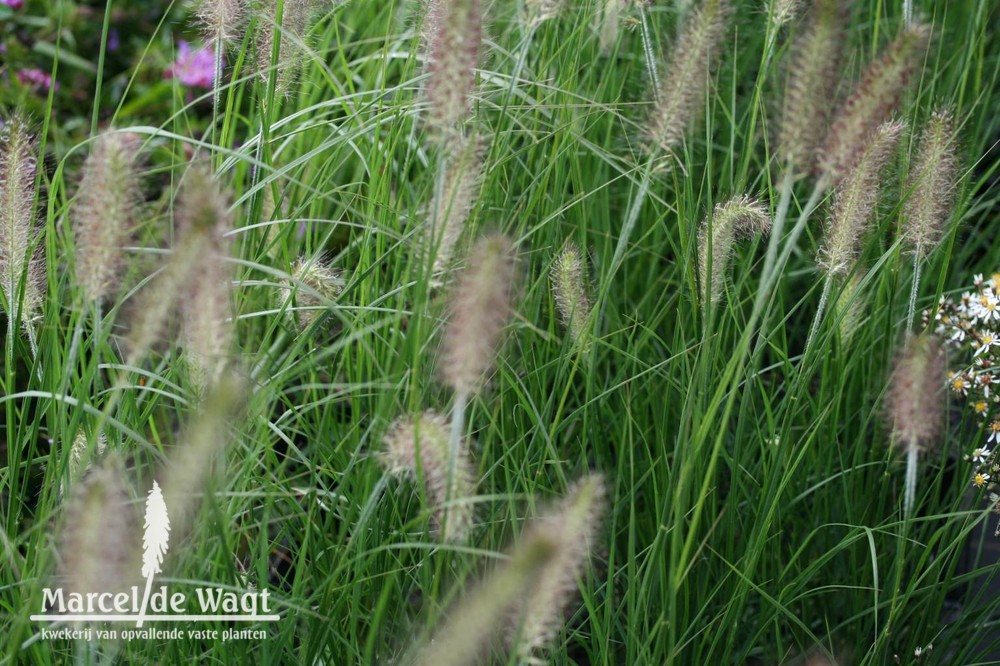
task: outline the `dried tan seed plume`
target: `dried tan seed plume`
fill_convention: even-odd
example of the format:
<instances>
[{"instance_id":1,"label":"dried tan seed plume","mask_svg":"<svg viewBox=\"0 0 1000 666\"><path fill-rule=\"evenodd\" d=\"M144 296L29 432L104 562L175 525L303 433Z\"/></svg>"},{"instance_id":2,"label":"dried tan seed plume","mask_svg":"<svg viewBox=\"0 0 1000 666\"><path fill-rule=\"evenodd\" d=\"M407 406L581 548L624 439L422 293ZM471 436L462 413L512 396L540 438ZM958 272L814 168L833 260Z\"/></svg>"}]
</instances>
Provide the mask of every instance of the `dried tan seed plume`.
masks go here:
<instances>
[{"instance_id":1,"label":"dried tan seed plume","mask_svg":"<svg viewBox=\"0 0 1000 666\"><path fill-rule=\"evenodd\" d=\"M664 75L649 124L648 134L654 146L667 153L672 153L702 110L715 63L721 52L720 43L725 33L729 8L729 0L705 0L693 14L686 19L662 70Z\"/></svg>"},{"instance_id":2,"label":"dried tan seed plume","mask_svg":"<svg viewBox=\"0 0 1000 666\"><path fill-rule=\"evenodd\" d=\"M441 541L457 543L466 541L474 523L474 506L468 501L475 493L476 477L467 444L463 441L459 449L454 472L451 500L448 502L448 480L450 459L449 426L443 417L433 412L424 412L419 417L396 420L384 439L385 447L378 459L388 473L413 479L422 479L425 495L432 512L432 528Z\"/></svg>"},{"instance_id":3,"label":"dried tan seed plume","mask_svg":"<svg viewBox=\"0 0 1000 666\"><path fill-rule=\"evenodd\" d=\"M839 110L821 151L820 171L830 183L836 184L850 172L876 128L886 120L897 106L919 64L929 43L930 28L921 24L913 24L905 29L877 60L870 64L863 78Z\"/></svg>"},{"instance_id":4,"label":"dried tan seed plume","mask_svg":"<svg viewBox=\"0 0 1000 666\"><path fill-rule=\"evenodd\" d=\"M136 507L131 500L120 461L112 457L90 471L84 479L73 486L68 496L58 540L59 573L65 582L63 586L67 593L114 593L126 590L138 578L139 568Z\"/></svg>"},{"instance_id":5,"label":"dried tan seed plume","mask_svg":"<svg viewBox=\"0 0 1000 666\"><path fill-rule=\"evenodd\" d=\"M918 151L907 184L908 197L903 206L902 236L906 245L919 259L929 254L938 243L951 215L955 197L957 172L956 139L952 116L946 111L937 111L928 120L921 133Z\"/></svg>"},{"instance_id":6,"label":"dried tan seed plume","mask_svg":"<svg viewBox=\"0 0 1000 666\"><path fill-rule=\"evenodd\" d=\"M589 344L588 324L591 313L592 305L589 293L589 277L583 254L572 241L567 241L553 264L551 271L551 283L553 296L562 322L580 352L584 353Z\"/></svg>"},{"instance_id":7,"label":"dried tan seed plume","mask_svg":"<svg viewBox=\"0 0 1000 666\"><path fill-rule=\"evenodd\" d=\"M436 287L440 285L443 276L450 267L454 251L465 228L481 185L482 159L486 143L480 136L471 136L458 140L448 159L444 187L436 193L428 229L422 240L425 252L432 256L432 279Z\"/></svg>"},{"instance_id":8,"label":"dried tan seed plume","mask_svg":"<svg viewBox=\"0 0 1000 666\"><path fill-rule=\"evenodd\" d=\"M780 128L779 150L788 167L797 175L812 170L816 152L828 129L830 111L840 76L846 24L849 4L838 0L814 0L803 30L794 42L782 109Z\"/></svg>"},{"instance_id":9,"label":"dried tan seed plume","mask_svg":"<svg viewBox=\"0 0 1000 666\"><path fill-rule=\"evenodd\" d=\"M699 236L699 275L703 296L710 297L714 303L722 294L735 241L740 236L769 231L771 222L768 209L758 201L747 196L741 195L716 205L710 218L703 222ZM712 234L709 239L709 228ZM711 268L708 262L711 257Z\"/></svg>"},{"instance_id":10,"label":"dried tan seed plume","mask_svg":"<svg viewBox=\"0 0 1000 666\"><path fill-rule=\"evenodd\" d=\"M467 395L477 390L495 357L502 330L510 313L514 276L514 253L510 242L504 235L492 235L482 239L477 243L468 259L468 263L459 280L453 299L453 309L445 334L442 373L446 383L458 393Z\"/></svg>"},{"instance_id":11,"label":"dried tan seed plume","mask_svg":"<svg viewBox=\"0 0 1000 666\"><path fill-rule=\"evenodd\" d=\"M518 601L513 616L511 638L517 637L517 652L521 663L533 663L538 653L548 647L564 625L567 611L578 595L578 584L586 577L607 504L605 485L601 475L591 475L577 482L555 508L536 519L528 529L527 540L531 540L536 533L547 535L554 539L556 548L554 557L547 563L530 592Z\"/></svg>"},{"instance_id":12,"label":"dried tan seed plume","mask_svg":"<svg viewBox=\"0 0 1000 666\"><path fill-rule=\"evenodd\" d=\"M469 113L475 77L475 69L479 62L482 34L482 13L481 0L430 0L424 21L427 38L427 69L429 77L426 88L426 96L429 106L427 121L434 133L444 137L453 136L457 126Z\"/></svg>"},{"instance_id":13,"label":"dried tan seed plume","mask_svg":"<svg viewBox=\"0 0 1000 666\"><path fill-rule=\"evenodd\" d=\"M880 174L894 152L900 135L906 126L901 122L887 122L880 126L870 137L860 156L835 192L833 204L827 223L824 244L820 251L819 262L824 271L832 275L846 275L856 256L863 236L872 221L882 189Z\"/></svg>"},{"instance_id":14,"label":"dried tan seed plume","mask_svg":"<svg viewBox=\"0 0 1000 666\"><path fill-rule=\"evenodd\" d=\"M44 261L41 247L34 248L39 233L33 214L36 171L36 146L31 136L27 120L16 112L0 129L0 282L10 318L21 323L27 329L37 315L41 305L44 276Z\"/></svg>"},{"instance_id":15,"label":"dried tan seed plume","mask_svg":"<svg viewBox=\"0 0 1000 666\"><path fill-rule=\"evenodd\" d=\"M345 284L340 273L321 257L299 257L292 266L291 281L286 283L282 293L282 307L287 308L288 314L293 317L299 330L303 332L313 324L325 308L341 294ZM292 309L293 296L295 301L295 310Z\"/></svg>"},{"instance_id":16,"label":"dried tan seed plume","mask_svg":"<svg viewBox=\"0 0 1000 666\"><path fill-rule=\"evenodd\" d=\"M92 149L84 164L78 193L72 207L72 217L75 239L75 273L77 281L88 302L99 302L112 295L118 284L123 262L123 254L141 204L141 189L138 172L137 155L140 141L137 136L112 131L101 134L95 141Z\"/></svg>"},{"instance_id":17,"label":"dried tan seed plume","mask_svg":"<svg viewBox=\"0 0 1000 666\"><path fill-rule=\"evenodd\" d=\"M529 25L541 23L558 17L561 12L566 8L567 0L525 0L525 5L527 12Z\"/></svg>"}]
</instances>

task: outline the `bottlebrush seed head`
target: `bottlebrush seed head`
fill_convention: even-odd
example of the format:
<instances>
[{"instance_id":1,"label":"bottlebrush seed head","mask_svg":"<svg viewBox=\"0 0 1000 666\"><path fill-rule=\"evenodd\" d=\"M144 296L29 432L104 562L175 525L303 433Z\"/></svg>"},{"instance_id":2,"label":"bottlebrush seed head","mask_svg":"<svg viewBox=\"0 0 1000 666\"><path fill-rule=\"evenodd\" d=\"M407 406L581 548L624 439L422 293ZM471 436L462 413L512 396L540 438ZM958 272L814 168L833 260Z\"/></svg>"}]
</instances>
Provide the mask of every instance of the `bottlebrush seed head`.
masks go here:
<instances>
[{"instance_id":1,"label":"bottlebrush seed head","mask_svg":"<svg viewBox=\"0 0 1000 666\"><path fill-rule=\"evenodd\" d=\"M558 17L566 5L566 0L526 0L525 5L528 15L528 21L529 25L536 25L545 21Z\"/></svg>"},{"instance_id":2,"label":"bottlebrush seed head","mask_svg":"<svg viewBox=\"0 0 1000 666\"><path fill-rule=\"evenodd\" d=\"M845 283L834 307L834 314L839 320L839 332L841 343L845 348L849 346L855 332L859 330L865 314L866 304L865 296L861 291L862 271L855 271Z\"/></svg>"},{"instance_id":3,"label":"bottlebrush seed head","mask_svg":"<svg viewBox=\"0 0 1000 666\"><path fill-rule=\"evenodd\" d=\"M924 25L915 23L905 29L877 60L870 64L863 78L841 107L828 134L821 152L820 172L832 184L836 184L850 172L874 130L889 117L898 104L915 72L928 45L930 37L930 28Z\"/></svg>"},{"instance_id":4,"label":"bottlebrush seed head","mask_svg":"<svg viewBox=\"0 0 1000 666\"><path fill-rule=\"evenodd\" d=\"M179 256L177 262L192 262L180 303L183 345L195 385L202 389L219 378L228 357L232 342L231 271L227 262L229 255L229 242L225 234L232 228L233 220L228 195L224 194L211 172L203 167L194 166L179 190L177 224L181 243L174 253L195 253L191 258Z\"/></svg>"},{"instance_id":5,"label":"bottlebrush seed head","mask_svg":"<svg viewBox=\"0 0 1000 666\"><path fill-rule=\"evenodd\" d=\"M481 0L431 0L424 20L428 37L427 60L428 79L426 90L426 97L429 105L428 124L436 134L446 137L454 134L456 127L469 113L473 88L475 81L475 68L479 61L482 33L482 15Z\"/></svg>"},{"instance_id":6,"label":"bottlebrush seed head","mask_svg":"<svg viewBox=\"0 0 1000 666\"><path fill-rule=\"evenodd\" d=\"M648 134L653 145L666 153L673 152L694 120L698 117L703 106L714 66L721 52L720 43L726 31L729 4L728 0L705 0L697 10L685 21L663 69L664 75L658 97L649 122Z\"/></svg>"},{"instance_id":7,"label":"bottlebrush seed head","mask_svg":"<svg viewBox=\"0 0 1000 666\"><path fill-rule=\"evenodd\" d=\"M767 208L755 199L742 195L716 205L710 218L703 222L699 236L699 275L703 296L709 298L714 302L722 295L729 262L736 239L741 235L749 235L760 232L767 233L770 229L771 221ZM709 230L712 234L709 242Z\"/></svg>"},{"instance_id":8,"label":"bottlebrush seed head","mask_svg":"<svg viewBox=\"0 0 1000 666\"><path fill-rule=\"evenodd\" d=\"M123 249L133 228L141 203L141 189L138 172L137 156L139 141L137 136L115 132L106 132L97 138L83 166L79 190L71 210L75 239L75 277L88 302L99 302L116 290L123 262Z\"/></svg>"},{"instance_id":9,"label":"bottlebrush seed head","mask_svg":"<svg viewBox=\"0 0 1000 666\"><path fill-rule=\"evenodd\" d=\"M205 490L213 475L213 468L224 463L224 452L231 439L229 424L238 415L246 390L239 379L230 373L224 373L218 380L206 390L200 412L189 424L173 449L163 472L161 481L163 498L168 510L172 533L176 535L183 535L191 525L205 495Z\"/></svg>"},{"instance_id":10,"label":"bottlebrush seed head","mask_svg":"<svg viewBox=\"0 0 1000 666\"><path fill-rule=\"evenodd\" d=\"M85 432L81 430L77 435L70 449L68 473L60 491L60 497L85 473L92 467L93 461L103 456L107 448L107 438L102 432L95 443L94 450L90 451L88 438Z\"/></svg>"},{"instance_id":11,"label":"bottlebrush seed head","mask_svg":"<svg viewBox=\"0 0 1000 666\"><path fill-rule=\"evenodd\" d=\"M196 16L208 43L227 45L242 39L248 12L248 0L199 0L196 4Z\"/></svg>"},{"instance_id":12,"label":"bottlebrush seed head","mask_svg":"<svg viewBox=\"0 0 1000 666\"><path fill-rule=\"evenodd\" d=\"M345 284L339 272L322 258L299 257L292 267L291 281L287 282L282 292L282 307L288 308L289 315L293 316L300 332L306 331L316 320L325 308L341 294ZM296 310L291 310L293 294L297 305Z\"/></svg>"},{"instance_id":13,"label":"bottlebrush seed head","mask_svg":"<svg viewBox=\"0 0 1000 666\"><path fill-rule=\"evenodd\" d=\"M428 411L415 418L400 419L395 422L384 439L385 447L378 459L389 474L423 480L424 494L431 509L433 531L442 541L456 543L466 541L474 523L474 506L468 501L475 493L475 470L469 455L467 444L463 441L459 449L455 467L450 503L448 499L448 482L450 458L449 425L442 416Z\"/></svg>"},{"instance_id":14,"label":"bottlebrush seed head","mask_svg":"<svg viewBox=\"0 0 1000 666\"><path fill-rule=\"evenodd\" d=\"M771 7L771 20L774 25L779 28L793 20L798 14L801 8L802 0L773 0Z\"/></svg>"},{"instance_id":15,"label":"bottlebrush seed head","mask_svg":"<svg viewBox=\"0 0 1000 666\"><path fill-rule=\"evenodd\" d=\"M887 411L894 442L906 449L925 450L935 444L941 431L945 405L946 361L944 352L938 340L929 334L912 337L897 362L891 378L886 400Z\"/></svg>"},{"instance_id":16,"label":"bottlebrush seed head","mask_svg":"<svg viewBox=\"0 0 1000 666\"><path fill-rule=\"evenodd\" d=\"M277 60L276 91L285 94L290 89L302 57L302 41L306 35L309 24L321 3L317 0L284 0L280 25L277 25L277 0L263 0L257 12L258 18L258 26L254 41L256 49L257 71L265 83L269 80L276 33L280 35Z\"/></svg>"},{"instance_id":17,"label":"bottlebrush seed head","mask_svg":"<svg viewBox=\"0 0 1000 666\"><path fill-rule=\"evenodd\" d=\"M112 457L98 467L93 468L82 481L75 485L69 493L58 540L59 571L64 580L67 592L90 593L113 593L126 590L136 577L138 556L136 538L138 521L118 460Z\"/></svg>"},{"instance_id":18,"label":"bottlebrush seed head","mask_svg":"<svg viewBox=\"0 0 1000 666\"><path fill-rule=\"evenodd\" d=\"M827 132L831 105L841 73L843 46L849 5L838 0L815 0L804 28L795 41L786 86L781 116L779 146L780 153L793 173L803 173L812 170L816 152Z\"/></svg>"},{"instance_id":19,"label":"bottlebrush seed head","mask_svg":"<svg viewBox=\"0 0 1000 666\"><path fill-rule=\"evenodd\" d=\"M957 175L956 139L952 116L947 111L939 110L930 117L921 133L918 151L907 184L908 197L903 205L903 219L902 234L904 242L918 258L923 258L932 251L939 241L950 218L955 198Z\"/></svg>"},{"instance_id":20,"label":"bottlebrush seed head","mask_svg":"<svg viewBox=\"0 0 1000 666\"><path fill-rule=\"evenodd\" d=\"M588 345L588 324L592 307L588 286L589 278L584 256L576 245L568 240L554 262L551 271L551 284L553 296L562 322L574 343L579 346L581 353L585 351Z\"/></svg>"},{"instance_id":21,"label":"bottlebrush seed head","mask_svg":"<svg viewBox=\"0 0 1000 666\"><path fill-rule=\"evenodd\" d=\"M881 125L868 139L862 153L835 192L833 204L827 223L824 244L820 251L819 264L829 275L846 275L859 249L863 235L872 221L882 188L880 173L893 154L905 124L901 122L888 122Z\"/></svg>"},{"instance_id":22,"label":"bottlebrush seed head","mask_svg":"<svg viewBox=\"0 0 1000 666\"><path fill-rule=\"evenodd\" d=\"M474 206L481 185L482 159L487 143L476 135L456 141L456 146L450 153L448 161L444 187L436 193L430 217L430 225L422 240L424 252L432 258L432 280L435 286L440 286L441 279L450 266L454 252Z\"/></svg>"},{"instance_id":23,"label":"bottlebrush seed head","mask_svg":"<svg viewBox=\"0 0 1000 666\"><path fill-rule=\"evenodd\" d=\"M37 315L41 305L44 274L44 260L40 249L33 249L38 232L33 215L33 208L36 171L36 146L31 136L27 120L16 112L0 129L0 283L8 309L8 316L28 327Z\"/></svg>"},{"instance_id":24,"label":"bottlebrush seed head","mask_svg":"<svg viewBox=\"0 0 1000 666\"><path fill-rule=\"evenodd\" d=\"M598 27L599 33L599 45L601 54L604 55L608 54L617 42L618 38L620 15L626 0L601 0L601 8L600 23Z\"/></svg>"},{"instance_id":25,"label":"bottlebrush seed head","mask_svg":"<svg viewBox=\"0 0 1000 666\"><path fill-rule=\"evenodd\" d=\"M462 274L453 299L453 309L445 334L442 373L446 382L458 394L469 394L477 390L495 357L502 330L510 313L514 278L514 257L512 245L504 235L492 235L484 238L477 243L468 259L468 264Z\"/></svg>"},{"instance_id":26,"label":"bottlebrush seed head","mask_svg":"<svg viewBox=\"0 0 1000 666\"><path fill-rule=\"evenodd\" d=\"M567 611L577 595L579 581L585 577L601 527L607 503L605 484L600 475L591 475L577 482L557 507L534 521L527 530L525 540L530 542L536 532L553 538L555 547L554 556L541 572L536 583L515 607L510 638L518 637L517 650L521 663L535 663L532 658L552 641L564 625Z\"/></svg>"}]
</instances>

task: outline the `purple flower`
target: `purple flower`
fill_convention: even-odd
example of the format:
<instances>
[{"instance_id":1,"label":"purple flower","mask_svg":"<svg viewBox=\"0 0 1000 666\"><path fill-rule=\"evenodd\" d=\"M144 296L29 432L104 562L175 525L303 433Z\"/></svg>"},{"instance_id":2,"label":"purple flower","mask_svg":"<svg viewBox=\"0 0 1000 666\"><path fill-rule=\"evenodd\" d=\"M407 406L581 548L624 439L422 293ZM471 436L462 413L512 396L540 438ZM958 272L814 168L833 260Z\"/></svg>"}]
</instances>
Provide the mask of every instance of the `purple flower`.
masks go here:
<instances>
[{"instance_id":1,"label":"purple flower","mask_svg":"<svg viewBox=\"0 0 1000 666\"><path fill-rule=\"evenodd\" d=\"M48 92L53 84L52 80L50 75L39 69L33 68L18 70L15 75L20 84L30 88L36 92Z\"/></svg>"},{"instance_id":2,"label":"purple flower","mask_svg":"<svg viewBox=\"0 0 1000 666\"><path fill-rule=\"evenodd\" d=\"M0 0L0 5L5 5L15 10L22 8L24 4L24 0Z\"/></svg>"},{"instance_id":3,"label":"purple flower","mask_svg":"<svg viewBox=\"0 0 1000 666\"><path fill-rule=\"evenodd\" d=\"M186 41L178 41L178 53L175 62L168 67L164 74L165 78L176 78L185 86L209 89L213 87L215 76L215 55L208 47L193 52Z\"/></svg>"}]
</instances>

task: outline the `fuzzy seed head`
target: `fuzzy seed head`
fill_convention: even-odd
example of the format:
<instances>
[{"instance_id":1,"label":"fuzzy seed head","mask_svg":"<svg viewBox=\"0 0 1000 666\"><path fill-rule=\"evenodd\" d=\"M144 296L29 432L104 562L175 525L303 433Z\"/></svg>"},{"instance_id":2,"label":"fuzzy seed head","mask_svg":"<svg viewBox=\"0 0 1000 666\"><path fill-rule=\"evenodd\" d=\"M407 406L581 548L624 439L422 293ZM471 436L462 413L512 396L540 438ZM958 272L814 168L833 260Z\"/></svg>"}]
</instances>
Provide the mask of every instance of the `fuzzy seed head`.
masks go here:
<instances>
[{"instance_id":1,"label":"fuzzy seed head","mask_svg":"<svg viewBox=\"0 0 1000 666\"><path fill-rule=\"evenodd\" d=\"M830 108L841 72L841 66L848 6L839 0L815 0L804 29L795 40L782 109L779 144L783 158L794 173L804 173L812 169L816 152L828 129Z\"/></svg>"},{"instance_id":2,"label":"fuzzy seed head","mask_svg":"<svg viewBox=\"0 0 1000 666\"><path fill-rule=\"evenodd\" d=\"M855 271L845 283L833 309L835 315L839 320L839 334L841 343L844 348L848 347L856 331L860 330L864 318L867 303L864 294L860 292L862 277L861 271Z\"/></svg>"},{"instance_id":3,"label":"fuzzy seed head","mask_svg":"<svg viewBox=\"0 0 1000 666\"><path fill-rule=\"evenodd\" d=\"M457 140L448 162L444 187L436 193L427 234L423 237L424 252L432 256L432 280L435 286L439 286L452 261L453 254L475 204L481 184L482 162L486 142L479 137L474 136Z\"/></svg>"},{"instance_id":4,"label":"fuzzy seed head","mask_svg":"<svg viewBox=\"0 0 1000 666\"><path fill-rule=\"evenodd\" d=\"M665 73L649 124L648 134L653 146L666 153L672 153L701 112L714 67L721 51L720 43L726 31L729 8L729 0L705 0L699 7L684 23L662 71Z\"/></svg>"},{"instance_id":5,"label":"fuzzy seed head","mask_svg":"<svg viewBox=\"0 0 1000 666\"><path fill-rule=\"evenodd\" d=\"M941 430L945 404L946 360L944 352L938 340L931 335L925 334L910 339L896 363L891 379L886 401L887 411L894 442L905 449L925 450L935 444Z\"/></svg>"},{"instance_id":6,"label":"fuzzy seed head","mask_svg":"<svg viewBox=\"0 0 1000 666\"><path fill-rule=\"evenodd\" d=\"M183 346L194 384L200 389L217 380L226 365L233 339L231 294L232 288L232 274L228 264L230 244L225 234L232 229L233 221L228 195L223 192L211 172L199 166L192 169L180 190L177 223L180 244L174 253L191 253L192 257L181 257L176 261L191 264L179 304Z\"/></svg>"},{"instance_id":7,"label":"fuzzy seed head","mask_svg":"<svg viewBox=\"0 0 1000 666\"><path fill-rule=\"evenodd\" d=\"M820 172L830 183L836 184L850 173L874 130L888 118L896 107L913 76L928 45L930 37L930 27L915 23L906 28L900 35L867 70L863 78L839 110L821 151Z\"/></svg>"},{"instance_id":8,"label":"fuzzy seed head","mask_svg":"<svg viewBox=\"0 0 1000 666\"><path fill-rule=\"evenodd\" d=\"M8 309L8 316L28 327L37 315L41 305L44 275L44 260L39 249L33 249L38 233L33 215L34 190L36 174L36 146L30 134L27 119L15 113L0 129L0 284Z\"/></svg>"},{"instance_id":9,"label":"fuzzy seed head","mask_svg":"<svg viewBox=\"0 0 1000 666\"><path fill-rule=\"evenodd\" d=\"M248 0L197 0L195 9L198 22L209 44L218 43L224 45L229 45L242 39L246 21L248 16Z\"/></svg>"},{"instance_id":10,"label":"fuzzy seed head","mask_svg":"<svg viewBox=\"0 0 1000 666\"><path fill-rule=\"evenodd\" d=\"M172 450L163 473L161 482L163 499L168 509L171 528L174 534L183 534L190 526L201 505L205 490L212 478L214 469L224 465L224 452L231 439L229 424L237 414L245 391L239 380L229 373L225 374L206 390L201 410L189 424Z\"/></svg>"},{"instance_id":11,"label":"fuzzy seed head","mask_svg":"<svg viewBox=\"0 0 1000 666\"><path fill-rule=\"evenodd\" d=\"M510 241L502 235L494 235L481 239L474 248L455 291L453 310L445 334L442 374L446 382L458 394L468 395L476 391L482 383L485 374L492 365L503 328L510 313L514 278L514 254Z\"/></svg>"},{"instance_id":12,"label":"fuzzy seed head","mask_svg":"<svg viewBox=\"0 0 1000 666\"><path fill-rule=\"evenodd\" d=\"M589 278L584 257L579 248L571 241L567 241L551 269L551 286L554 300L562 322L574 343L583 353L588 345L588 322L590 318L592 306L588 288Z\"/></svg>"},{"instance_id":13,"label":"fuzzy seed head","mask_svg":"<svg viewBox=\"0 0 1000 666\"><path fill-rule=\"evenodd\" d=\"M832 208L828 219L824 244L820 251L819 264L830 275L846 275L857 254L864 234L871 225L882 188L880 174L894 153L899 138L905 127L904 123L892 121L882 124L869 138L859 158L836 190Z\"/></svg>"},{"instance_id":14,"label":"fuzzy seed head","mask_svg":"<svg viewBox=\"0 0 1000 666\"><path fill-rule=\"evenodd\" d=\"M288 93L294 80L303 57L302 41L305 39L310 22L323 4L322 0L285 0L283 5L280 26L277 19L277 0L262 0L257 10L258 26L254 41L257 61L257 71L265 83L269 80L275 39L279 39L278 54L275 66L277 70L275 91L282 94Z\"/></svg>"},{"instance_id":15,"label":"fuzzy seed head","mask_svg":"<svg viewBox=\"0 0 1000 666\"><path fill-rule=\"evenodd\" d=\"M85 432L81 430L77 435L70 448L67 478L60 491L60 498L64 494L65 490L70 487L85 473L91 468L94 460L102 458L107 448L107 438L103 433L98 437L93 451L90 450L89 441Z\"/></svg>"},{"instance_id":16,"label":"fuzzy seed head","mask_svg":"<svg viewBox=\"0 0 1000 666\"><path fill-rule=\"evenodd\" d=\"M533 663L537 653L545 648L556 636L562 628L571 603L576 599L579 583L586 575L602 523L607 503L605 483L600 475L591 475L577 482L558 506L533 522L524 538L530 542L536 532L554 539L555 555L542 571L536 584L516 607L512 624L514 630L512 638L520 631L517 649L521 663Z\"/></svg>"},{"instance_id":17,"label":"fuzzy seed head","mask_svg":"<svg viewBox=\"0 0 1000 666\"><path fill-rule=\"evenodd\" d=\"M58 541L59 570L67 592L90 593L111 593L127 590L136 576L138 556L136 536L137 516L126 485L120 463L115 459L110 459L100 466L93 468L82 481L75 485L69 494Z\"/></svg>"},{"instance_id":18,"label":"fuzzy seed head","mask_svg":"<svg viewBox=\"0 0 1000 666\"><path fill-rule=\"evenodd\" d=\"M528 21L529 25L536 25L551 19L557 18L567 4L566 0L526 0L525 5L528 15Z\"/></svg>"},{"instance_id":19,"label":"fuzzy seed head","mask_svg":"<svg viewBox=\"0 0 1000 666\"><path fill-rule=\"evenodd\" d=\"M117 288L123 262L123 249L134 226L141 203L141 189L136 158L140 143L137 136L114 132L106 132L98 137L82 168L82 177L76 199L72 207L76 257L75 268L76 279L88 302L99 302L109 296Z\"/></svg>"},{"instance_id":20,"label":"fuzzy seed head","mask_svg":"<svg viewBox=\"0 0 1000 666\"><path fill-rule=\"evenodd\" d=\"M771 7L771 20L774 25L780 28L794 19L798 14L801 8L802 0L773 0Z\"/></svg>"},{"instance_id":21,"label":"fuzzy seed head","mask_svg":"<svg viewBox=\"0 0 1000 666\"><path fill-rule=\"evenodd\" d=\"M432 511L432 530L443 542L458 543L466 541L474 524L474 508L467 500L475 494L475 470L469 454L467 443L463 441L459 449L453 476L450 502L448 493L450 461L449 426L442 416L428 411L413 419L400 419L393 424L384 440L385 447L378 460L389 474L414 479L422 478L425 496Z\"/></svg>"},{"instance_id":22,"label":"fuzzy seed head","mask_svg":"<svg viewBox=\"0 0 1000 666\"><path fill-rule=\"evenodd\" d=\"M903 220L902 233L904 242L918 258L923 258L933 250L947 226L954 204L957 180L956 138L951 113L939 110L931 116L921 133L918 151L907 184L908 197L903 206Z\"/></svg>"},{"instance_id":23,"label":"fuzzy seed head","mask_svg":"<svg viewBox=\"0 0 1000 666\"><path fill-rule=\"evenodd\" d=\"M454 134L456 126L469 114L475 77L475 69L479 61L482 35L482 15L481 0L430 0L424 22L428 38L427 55L428 80L426 90L426 97L429 105L428 124L435 134L446 137Z\"/></svg>"},{"instance_id":24,"label":"fuzzy seed head","mask_svg":"<svg viewBox=\"0 0 1000 666\"><path fill-rule=\"evenodd\" d=\"M322 314L322 310L338 297L343 290L345 283L340 273L322 258L299 257L292 267L291 279L282 291L282 305L293 318L300 332L306 331L317 319ZM293 295L297 306L293 311L292 304Z\"/></svg>"},{"instance_id":25,"label":"fuzzy seed head","mask_svg":"<svg viewBox=\"0 0 1000 666\"><path fill-rule=\"evenodd\" d=\"M709 298L714 302L722 295L726 278L728 266L735 242L741 236L769 232L771 224L768 208L758 201L745 195L741 195L716 205L711 216L702 225L699 237L699 275L704 297Z\"/></svg>"},{"instance_id":26,"label":"fuzzy seed head","mask_svg":"<svg viewBox=\"0 0 1000 666\"><path fill-rule=\"evenodd\" d=\"M602 55L608 54L617 42L618 36L620 16L625 0L602 0L602 6L599 27L599 43L600 51Z\"/></svg>"}]
</instances>

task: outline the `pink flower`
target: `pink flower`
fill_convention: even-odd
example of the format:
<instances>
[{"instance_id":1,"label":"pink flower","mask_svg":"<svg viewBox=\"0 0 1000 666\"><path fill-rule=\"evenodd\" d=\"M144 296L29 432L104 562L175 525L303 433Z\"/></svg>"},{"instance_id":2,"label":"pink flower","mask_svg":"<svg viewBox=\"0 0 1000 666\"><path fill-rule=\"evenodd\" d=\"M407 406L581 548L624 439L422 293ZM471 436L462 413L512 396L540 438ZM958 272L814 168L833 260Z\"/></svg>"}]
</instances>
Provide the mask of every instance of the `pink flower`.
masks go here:
<instances>
[{"instance_id":1,"label":"pink flower","mask_svg":"<svg viewBox=\"0 0 1000 666\"><path fill-rule=\"evenodd\" d=\"M0 5L4 5L9 7L15 10L22 8L24 4L24 0L0 0Z\"/></svg>"},{"instance_id":2,"label":"pink flower","mask_svg":"<svg viewBox=\"0 0 1000 666\"><path fill-rule=\"evenodd\" d=\"M215 56L211 49L205 47L197 51L192 51L189 44L183 40L178 42L178 53L175 62L168 67L164 74L164 78L176 78L185 86L209 89L213 87L215 76Z\"/></svg>"},{"instance_id":3,"label":"pink flower","mask_svg":"<svg viewBox=\"0 0 1000 666\"><path fill-rule=\"evenodd\" d=\"M52 80L50 75L39 69L33 68L18 70L15 75L20 84L30 88L36 92L48 92L53 84ZM0 0L0 2L5 2L5 0Z\"/></svg>"}]
</instances>

